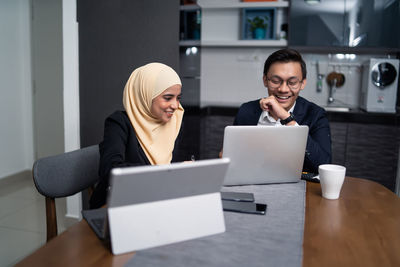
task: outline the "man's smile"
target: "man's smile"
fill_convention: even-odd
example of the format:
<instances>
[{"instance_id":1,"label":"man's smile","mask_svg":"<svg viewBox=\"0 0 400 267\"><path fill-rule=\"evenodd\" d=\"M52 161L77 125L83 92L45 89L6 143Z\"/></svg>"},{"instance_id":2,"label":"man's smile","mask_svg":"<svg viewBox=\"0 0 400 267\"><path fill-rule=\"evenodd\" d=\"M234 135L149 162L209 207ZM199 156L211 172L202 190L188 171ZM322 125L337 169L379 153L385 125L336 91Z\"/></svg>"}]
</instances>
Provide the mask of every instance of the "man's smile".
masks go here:
<instances>
[{"instance_id":1,"label":"man's smile","mask_svg":"<svg viewBox=\"0 0 400 267\"><path fill-rule=\"evenodd\" d=\"M281 96L275 95L275 96L277 99L286 100L290 98L292 96Z\"/></svg>"}]
</instances>

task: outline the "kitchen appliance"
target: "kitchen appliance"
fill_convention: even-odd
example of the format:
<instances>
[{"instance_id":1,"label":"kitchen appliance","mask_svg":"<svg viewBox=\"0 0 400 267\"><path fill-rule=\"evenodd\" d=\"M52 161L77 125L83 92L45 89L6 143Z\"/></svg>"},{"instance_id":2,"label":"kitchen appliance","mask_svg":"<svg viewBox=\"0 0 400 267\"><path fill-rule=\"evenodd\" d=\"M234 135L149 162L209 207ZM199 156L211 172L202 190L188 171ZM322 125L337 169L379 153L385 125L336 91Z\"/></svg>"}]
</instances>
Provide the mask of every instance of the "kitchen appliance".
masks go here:
<instances>
[{"instance_id":1,"label":"kitchen appliance","mask_svg":"<svg viewBox=\"0 0 400 267\"><path fill-rule=\"evenodd\" d=\"M377 112L396 113L396 105L399 69L399 59L372 58L363 64L362 86L360 103L361 108L369 112Z\"/></svg>"}]
</instances>

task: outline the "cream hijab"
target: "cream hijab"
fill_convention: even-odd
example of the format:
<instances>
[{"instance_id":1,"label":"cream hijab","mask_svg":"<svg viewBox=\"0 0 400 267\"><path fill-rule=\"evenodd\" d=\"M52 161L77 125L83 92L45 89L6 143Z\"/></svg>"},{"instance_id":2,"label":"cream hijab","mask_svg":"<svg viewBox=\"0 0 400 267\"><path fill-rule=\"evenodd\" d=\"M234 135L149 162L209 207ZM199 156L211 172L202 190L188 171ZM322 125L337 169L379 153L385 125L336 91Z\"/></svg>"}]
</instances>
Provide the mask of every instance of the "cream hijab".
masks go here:
<instances>
[{"instance_id":1,"label":"cream hijab","mask_svg":"<svg viewBox=\"0 0 400 267\"><path fill-rule=\"evenodd\" d=\"M152 100L159 95L165 90L170 87L177 84L181 85L181 80L175 71L170 67L164 64L158 63L149 63L133 71L126 84L123 95L123 104L136 133L136 135L147 157L152 165L165 164L171 163L174 144L180 129L184 111L181 105L175 111L171 119L166 123L160 123L151 113Z\"/></svg>"}]
</instances>

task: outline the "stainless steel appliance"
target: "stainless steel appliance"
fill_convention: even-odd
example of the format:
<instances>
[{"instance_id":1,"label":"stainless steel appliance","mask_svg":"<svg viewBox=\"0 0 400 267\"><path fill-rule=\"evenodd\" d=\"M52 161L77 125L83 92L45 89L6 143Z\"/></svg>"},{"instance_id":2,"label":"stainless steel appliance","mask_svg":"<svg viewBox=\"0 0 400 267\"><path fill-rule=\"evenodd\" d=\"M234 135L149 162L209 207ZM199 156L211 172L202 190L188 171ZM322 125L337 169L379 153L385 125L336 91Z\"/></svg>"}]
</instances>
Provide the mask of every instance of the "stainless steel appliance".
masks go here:
<instances>
[{"instance_id":1,"label":"stainless steel appliance","mask_svg":"<svg viewBox=\"0 0 400 267\"><path fill-rule=\"evenodd\" d=\"M396 113L396 105L399 69L399 59L372 58L363 65L363 78L361 90L361 108L369 112L377 112Z\"/></svg>"}]
</instances>

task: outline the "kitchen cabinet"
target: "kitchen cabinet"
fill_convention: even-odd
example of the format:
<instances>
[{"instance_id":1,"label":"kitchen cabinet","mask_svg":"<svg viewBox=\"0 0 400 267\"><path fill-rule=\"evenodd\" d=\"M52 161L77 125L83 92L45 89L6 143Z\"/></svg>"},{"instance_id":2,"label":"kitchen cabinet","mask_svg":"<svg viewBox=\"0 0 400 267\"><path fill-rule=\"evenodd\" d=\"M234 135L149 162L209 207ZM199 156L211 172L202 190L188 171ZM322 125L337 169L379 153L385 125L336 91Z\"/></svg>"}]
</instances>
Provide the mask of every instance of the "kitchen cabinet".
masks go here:
<instances>
[{"instance_id":1,"label":"kitchen cabinet","mask_svg":"<svg viewBox=\"0 0 400 267\"><path fill-rule=\"evenodd\" d=\"M281 34L282 26L287 19L287 9L289 5L289 1L245 2L238 0L198 0L196 5L181 6L181 46L196 45L218 47L266 47L264 46L280 47L287 46L287 40L283 38L286 34ZM273 25L273 35L263 40L249 40L243 37L243 29L242 14L247 9L261 9L273 9L275 15L270 23ZM202 25L198 35L195 22L193 27L193 19L189 19L196 11L196 22ZM192 42L195 40L200 40L200 42ZM201 18L198 17L201 11ZM195 38L201 36L201 38Z\"/></svg>"},{"instance_id":2,"label":"kitchen cabinet","mask_svg":"<svg viewBox=\"0 0 400 267\"><path fill-rule=\"evenodd\" d=\"M348 1L344 0L316 1L311 6L310 1L304 0L292 0L290 7L290 16L289 23L290 27L289 36L289 42L290 46L310 47L338 47L371 48L384 50L391 49L400 49L400 6L398 1L374 0L362 0Z\"/></svg>"},{"instance_id":3,"label":"kitchen cabinet","mask_svg":"<svg viewBox=\"0 0 400 267\"><path fill-rule=\"evenodd\" d=\"M198 0L198 4L202 9L202 17L201 30L202 34L201 43L202 46L233 47L253 47L276 46L286 46L287 42L286 39L280 39L281 26L287 18L287 8L289 5L288 1L258 2L242 2L238 0L221 0L217 1L209 0ZM242 12L247 8L274 8L276 11L276 16L272 22L274 29L274 37L268 40L245 40L242 35Z\"/></svg>"},{"instance_id":4,"label":"kitchen cabinet","mask_svg":"<svg viewBox=\"0 0 400 267\"><path fill-rule=\"evenodd\" d=\"M332 142L332 163L342 165L346 167L346 175L376 181L394 192L396 185L396 179L399 159L400 137L400 121L398 115L389 115L387 114L376 117L372 117L365 113L349 114L351 113L343 113L344 117L335 115L343 114L339 112L335 113L330 112L328 115L330 122ZM234 118L238 110L237 108L225 108L209 107L191 114L185 114L183 129L182 133L184 137L180 143L185 148L190 150L191 154L195 155L197 159L205 159L216 158L222 148L223 142L224 128L229 125L233 124ZM188 153L185 154L185 161L189 158Z\"/></svg>"},{"instance_id":5,"label":"kitchen cabinet","mask_svg":"<svg viewBox=\"0 0 400 267\"><path fill-rule=\"evenodd\" d=\"M373 180L381 184L394 191L395 187L400 143L400 127L392 125L369 124L337 122L331 122L332 150L332 163L346 166L346 175Z\"/></svg>"}]
</instances>

